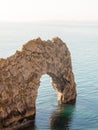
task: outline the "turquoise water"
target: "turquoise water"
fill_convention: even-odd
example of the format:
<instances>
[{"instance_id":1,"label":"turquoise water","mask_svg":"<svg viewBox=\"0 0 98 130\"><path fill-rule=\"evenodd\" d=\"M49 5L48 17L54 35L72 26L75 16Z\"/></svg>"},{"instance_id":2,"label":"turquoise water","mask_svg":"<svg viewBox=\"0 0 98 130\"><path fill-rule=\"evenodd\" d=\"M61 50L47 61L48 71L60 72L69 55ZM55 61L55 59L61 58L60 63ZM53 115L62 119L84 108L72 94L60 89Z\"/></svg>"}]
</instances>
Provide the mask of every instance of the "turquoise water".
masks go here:
<instances>
[{"instance_id":1,"label":"turquoise water","mask_svg":"<svg viewBox=\"0 0 98 130\"><path fill-rule=\"evenodd\" d=\"M0 57L6 57L11 55L22 46L22 44L31 39L35 38L39 36L43 39L49 39L53 37L58 36L64 41L66 42L71 52L73 67L73 69L77 86L77 99L75 104L66 105L62 106L58 106L57 101L57 95L50 82L51 78L47 75L43 75L41 79L41 83L38 91L38 95L36 103L37 109L37 111L35 121L30 128L25 129L28 130L98 130L98 24L96 23L89 24L85 23L73 23L75 24L69 23L61 23L57 24L47 23L13 23L1 23L0 26Z\"/></svg>"}]
</instances>

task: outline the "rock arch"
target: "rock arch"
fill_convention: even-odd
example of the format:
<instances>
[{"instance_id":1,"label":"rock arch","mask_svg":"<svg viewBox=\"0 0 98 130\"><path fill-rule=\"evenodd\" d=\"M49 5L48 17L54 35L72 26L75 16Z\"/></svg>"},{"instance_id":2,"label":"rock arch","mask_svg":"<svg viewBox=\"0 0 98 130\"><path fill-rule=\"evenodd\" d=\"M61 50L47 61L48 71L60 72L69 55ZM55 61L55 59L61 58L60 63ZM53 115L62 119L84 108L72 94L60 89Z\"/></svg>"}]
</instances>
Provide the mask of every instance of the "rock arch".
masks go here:
<instances>
[{"instance_id":1,"label":"rock arch","mask_svg":"<svg viewBox=\"0 0 98 130\"><path fill-rule=\"evenodd\" d=\"M54 38L51 40L43 41L39 38L32 40L23 45L23 46L20 51L16 51L16 53L6 59L0 59L0 122L2 122L4 128L8 126L11 127L15 125L16 123L17 128L25 124L28 124L33 118L36 112L36 108L35 104L37 95L37 91L40 84L40 77L44 74L48 74L52 79L52 84L55 89L56 89L58 96L58 102L61 103L66 103L76 98L76 86L74 80L74 76L72 70L71 60L70 53L66 45L62 40L58 38Z\"/></svg>"}]
</instances>

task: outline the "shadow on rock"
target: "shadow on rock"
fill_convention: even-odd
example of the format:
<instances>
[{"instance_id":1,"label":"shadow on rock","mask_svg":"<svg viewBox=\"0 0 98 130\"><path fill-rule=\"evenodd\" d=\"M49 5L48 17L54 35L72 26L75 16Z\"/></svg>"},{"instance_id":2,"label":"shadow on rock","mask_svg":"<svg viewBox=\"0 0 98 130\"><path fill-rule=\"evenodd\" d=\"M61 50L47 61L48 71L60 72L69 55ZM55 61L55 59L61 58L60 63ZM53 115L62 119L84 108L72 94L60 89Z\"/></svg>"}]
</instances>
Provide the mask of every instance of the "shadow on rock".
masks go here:
<instances>
[{"instance_id":1,"label":"shadow on rock","mask_svg":"<svg viewBox=\"0 0 98 130\"><path fill-rule=\"evenodd\" d=\"M51 130L69 130L70 129L70 125L72 120L73 114L75 107L76 100L73 101L67 104L59 105L56 110L55 113L54 111L50 119L50 124Z\"/></svg>"},{"instance_id":2,"label":"shadow on rock","mask_svg":"<svg viewBox=\"0 0 98 130\"><path fill-rule=\"evenodd\" d=\"M36 126L35 125L35 116L33 116L20 120L17 122L13 124L10 124L7 128L7 126L4 127L3 125L3 128L1 124L0 130L35 130Z\"/></svg>"},{"instance_id":3,"label":"shadow on rock","mask_svg":"<svg viewBox=\"0 0 98 130\"><path fill-rule=\"evenodd\" d=\"M24 125L17 130L34 130L36 129L35 121L35 118L34 118L30 121L29 119L29 122L25 125ZM16 130L18 129L14 129Z\"/></svg>"}]
</instances>

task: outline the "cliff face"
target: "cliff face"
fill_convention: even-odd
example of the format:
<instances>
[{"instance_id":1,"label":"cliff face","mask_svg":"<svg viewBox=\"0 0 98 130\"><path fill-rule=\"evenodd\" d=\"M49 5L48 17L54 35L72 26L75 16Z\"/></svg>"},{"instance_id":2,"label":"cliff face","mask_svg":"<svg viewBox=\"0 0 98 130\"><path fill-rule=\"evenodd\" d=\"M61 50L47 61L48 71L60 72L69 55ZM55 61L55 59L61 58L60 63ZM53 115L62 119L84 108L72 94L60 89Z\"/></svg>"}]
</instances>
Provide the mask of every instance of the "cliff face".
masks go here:
<instances>
[{"instance_id":1,"label":"cliff face","mask_svg":"<svg viewBox=\"0 0 98 130\"><path fill-rule=\"evenodd\" d=\"M20 51L16 51L16 53L6 59L0 59L0 122L2 123L2 127L8 127L14 129L14 126L18 128L25 124L27 124L31 122L36 112L36 107L35 105L37 96L38 88L40 85L40 79L43 74L48 74L52 79L52 84L55 89L57 92L58 98L58 102L61 103L66 103L76 98L76 86L74 80L74 76L72 70L71 60L70 53L66 45L63 41L58 38L55 38L51 40L46 41L42 41L40 38L29 41L28 43L24 44Z\"/></svg>"}]
</instances>

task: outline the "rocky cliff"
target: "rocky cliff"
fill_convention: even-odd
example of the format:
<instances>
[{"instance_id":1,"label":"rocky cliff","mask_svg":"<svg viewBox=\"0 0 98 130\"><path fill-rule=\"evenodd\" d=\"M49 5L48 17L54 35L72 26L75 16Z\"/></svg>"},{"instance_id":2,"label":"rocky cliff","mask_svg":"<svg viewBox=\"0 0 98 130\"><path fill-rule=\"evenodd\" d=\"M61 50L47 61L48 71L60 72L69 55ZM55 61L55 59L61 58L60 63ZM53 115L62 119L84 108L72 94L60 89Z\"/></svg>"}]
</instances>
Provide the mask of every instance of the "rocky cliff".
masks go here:
<instances>
[{"instance_id":1,"label":"rocky cliff","mask_svg":"<svg viewBox=\"0 0 98 130\"><path fill-rule=\"evenodd\" d=\"M52 78L52 84L56 91L58 96L58 102L61 103L66 103L76 98L76 87L72 70L72 67L70 53L66 45L61 39L57 38L55 38L51 40L43 41L39 38L32 40L23 45L23 47L13 55L9 57L6 59L0 59L0 121L2 126L0 127L5 128L11 128L12 130L20 128L22 126L29 124L33 119L36 112L36 100L37 96L38 88L40 85L40 79L42 75L47 74Z\"/></svg>"}]
</instances>

